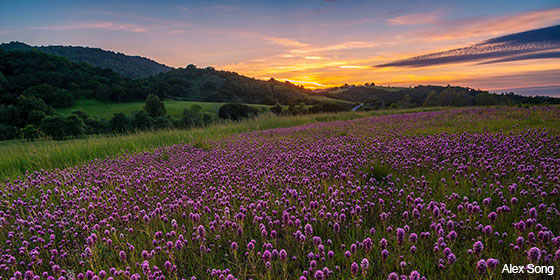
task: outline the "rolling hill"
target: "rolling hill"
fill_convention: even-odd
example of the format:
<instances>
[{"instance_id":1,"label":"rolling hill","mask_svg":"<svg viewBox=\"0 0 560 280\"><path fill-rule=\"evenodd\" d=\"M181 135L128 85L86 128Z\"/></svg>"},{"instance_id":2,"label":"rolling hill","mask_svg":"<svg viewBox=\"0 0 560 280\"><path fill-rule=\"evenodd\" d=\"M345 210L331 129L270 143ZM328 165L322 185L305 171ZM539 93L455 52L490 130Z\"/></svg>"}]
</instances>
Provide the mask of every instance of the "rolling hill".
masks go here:
<instances>
[{"instance_id":1,"label":"rolling hill","mask_svg":"<svg viewBox=\"0 0 560 280\"><path fill-rule=\"evenodd\" d=\"M160 73L169 71L173 68L159 63L148 58L137 56L126 55L122 53L104 50L99 48L95 48L75 46L31 46L21 42L12 42L0 44L0 49L7 51L12 51L17 50L24 51L28 51L33 49L53 55L65 57L74 62L78 63L83 62L102 68L109 68L123 76L134 79L148 77Z\"/></svg>"}]
</instances>

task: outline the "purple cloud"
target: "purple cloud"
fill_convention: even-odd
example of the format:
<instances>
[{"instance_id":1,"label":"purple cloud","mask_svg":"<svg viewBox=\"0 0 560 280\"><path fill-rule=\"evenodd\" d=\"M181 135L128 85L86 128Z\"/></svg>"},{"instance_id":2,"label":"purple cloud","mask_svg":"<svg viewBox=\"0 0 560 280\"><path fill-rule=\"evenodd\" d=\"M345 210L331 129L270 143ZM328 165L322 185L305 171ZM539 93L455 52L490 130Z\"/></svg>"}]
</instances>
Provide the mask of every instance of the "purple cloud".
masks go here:
<instances>
[{"instance_id":1,"label":"purple cloud","mask_svg":"<svg viewBox=\"0 0 560 280\"><path fill-rule=\"evenodd\" d=\"M478 44L466 47L422 55L378 65L375 67L422 67L445 64L481 61L481 63L496 63L501 62L532 59L555 58L560 58L560 25L559 25L503 36L488 40Z\"/></svg>"}]
</instances>

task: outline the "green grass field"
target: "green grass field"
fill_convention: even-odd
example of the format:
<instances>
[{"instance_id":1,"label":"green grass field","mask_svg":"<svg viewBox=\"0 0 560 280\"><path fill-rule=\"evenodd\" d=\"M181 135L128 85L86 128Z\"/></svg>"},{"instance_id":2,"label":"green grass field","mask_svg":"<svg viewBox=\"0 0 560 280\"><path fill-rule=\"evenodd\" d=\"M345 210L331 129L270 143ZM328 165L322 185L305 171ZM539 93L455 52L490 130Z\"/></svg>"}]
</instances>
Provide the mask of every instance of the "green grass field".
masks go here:
<instances>
[{"instance_id":1,"label":"green grass field","mask_svg":"<svg viewBox=\"0 0 560 280\"><path fill-rule=\"evenodd\" d=\"M142 110L145 102L130 102L124 103L104 102L93 99L80 99L76 101L74 106L66 108L56 109L57 113L63 115L69 115L72 111L81 109L88 114L88 115L107 119L111 119L115 113L124 112L122 113L129 114L133 112ZM214 102L179 101L175 100L164 100L164 101L168 114L175 118L181 118L184 109L193 105L199 105L205 110L216 115L220 107L226 103ZM271 106L256 104L249 105L256 108L270 108Z\"/></svg>"},{"instance_id":2,"label":"green grass field","mask_svg":"<svg viewBox=\"0 0 560 280\"><path fill-rule=\"evenodd\" d=\"M217 123L204 128L184 130L175 129L171 130L147 131L123 135L97 135L76 139L60 141L49 140L35 141L16 140L0 142L0 179L13 178L23 175L28 171L46 170L56 168L63 168L72 166L96 159L127 152L133 152L148 151L160 146L182 143L188 143L199 146L205 145L205 140L225 137L237 133L259 130L287 127L319 122L355 119L372 116L424 111L442 110L450 108L418 108L414 109L392 110L384 110L365 112L349 112L288 116L276 116L272 114L264 114L259 117L238 122L225 121L221 123ZM102 109L93 107L89 113L93 115L102 114Z\"/></svg>"},{"instance_id":3,"label":"green grass field","mask_svg":"<svg viewBox=\"0 0 560 280\"><path fill-rule=\"evenodd\" d=\"M72 107L56 109L56 112L61 115L68 115L73 111L78 110L82 110L90 116L108 119L111 119L115 113L122 112L126 114L142 110L145 102L128 102L124 103L104 102L94 99L78 99ZM170 116L174 118L181 118L184 109L193 105L198 105L208 112L217 115L219 108L226 103L218 102L204 102L190 101L168 100L164 100L167 111ZM355 104L347 101L331 99L326 97L318 96L314 97L321 102L332 102L348 108L352 108ZM268 110L273 106L258 104L247 104L249 106L263 110ZM282 106L287 110L288 106ZM305 106L308 108L312 106Z\"/></svg>"}]
</instances>

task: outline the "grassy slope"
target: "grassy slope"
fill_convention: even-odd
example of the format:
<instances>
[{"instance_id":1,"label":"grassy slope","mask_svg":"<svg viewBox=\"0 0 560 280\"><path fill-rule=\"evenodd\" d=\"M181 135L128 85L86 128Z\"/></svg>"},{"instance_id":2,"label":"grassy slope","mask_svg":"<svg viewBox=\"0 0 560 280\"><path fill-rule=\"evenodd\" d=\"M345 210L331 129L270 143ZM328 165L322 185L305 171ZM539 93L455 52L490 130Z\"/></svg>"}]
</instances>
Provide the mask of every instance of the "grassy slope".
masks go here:
<instances>
[{"instance_id":1,"label":"grassy slope","mask_svg":"<svg viewBox=\"0 0 560 280\"><path fill-rule=\"evenodd\" d=\"M199 146L203 146L206 139L214 139L242 132L294 126L318 122L355 119L370 116L434 110L441 110L445 108L416 108L418 109L394 110L385 110L366 112L349 112L291 116L275 116L271 114L266 114L254 119L245 120L240 122L226 122L209 126L205 128L186 130L180 130L148 131L125 135L98 135L85 138L61 141L40 141L28 142L20 140L0 142L0 178L13 178L25 174L26 170L34 171L45 169L62 168L80 164L93 159L106 157L126 152L148 151L160 146L182 143L188 143Z\"/></svg>"},{"instance_id":2,"label":"grassy slope","mask_svg":"<svg viewBox=\"0 0 560 280\"><path fill-rule=\"evenodd\" d=\"M142 109L144 102L128 102L124 103L104 102L93 99L80 99L76 101L74 106L67 108L61 108L56 110L56 112L62 115L69 115L72 111L80 109L86 112L88 115L107 119L111 119L115 113L122 112L128 114ZM216 102L179 101L177 100L164 100L168 114L175 118L181 118L184 108L189 107L196 104L200 106L205 110L215 115L217 115L219 108L226 103ZM355 103L342 100L331 99L323 96L315 96L314 98L322 102L333 102L349 108L355 106ZM258 104L248 104L246 105L261 109L268 109L273 106ZM282 106L287 110L288 106ZM308 105L307 108L312 107Z\"/></svg>"},{"instance_id":3,"label":"grassy slope","mask_svg":"<svg viewBox=\"0 0 560 280\"><path fill-rule=\"evenodd\" d=\"M57 113L63 115L67 115L76 110L81 109L91 116L108 119L112 118L114 113L122 112L128 114L142 109L144 102L134 102L120 103L104 102L93 99L78 99L73 107L57 109ZM205 110L216 115L220 107L225 103L213 102L179 101L173 100L165 100L164 102L169 115L175 118L180 118L185 107L189 107L196 104L200 106ZM249 106L260 108L270 108L271 106L257 104Z\"/></svg>"}]
</instances>

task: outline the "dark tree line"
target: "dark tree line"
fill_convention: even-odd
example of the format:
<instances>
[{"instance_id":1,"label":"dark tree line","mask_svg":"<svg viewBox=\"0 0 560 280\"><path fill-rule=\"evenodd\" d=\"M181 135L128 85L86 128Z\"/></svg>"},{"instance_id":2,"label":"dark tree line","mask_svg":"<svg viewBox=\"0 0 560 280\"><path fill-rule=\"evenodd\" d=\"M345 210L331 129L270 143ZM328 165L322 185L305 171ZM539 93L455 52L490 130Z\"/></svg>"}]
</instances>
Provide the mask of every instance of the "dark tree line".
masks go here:
<instances>
[{"instance_id":1,"label":"dark tree line","mask_svg":"<svg viewBox=\"0 0 560 280\"><path fill-rule=\"evenodd\" d=\"M48 54L65 57L74 62L79 63L83 62L95 66L102 68L109 68L118 73L124 77L136 79L148 77L162 72L166 72L172 69L172 68L144 57L127 55L97 48L68 46L32 46L19 42L12 42L0 45L0 49L8 51L24 51L37 50Z\"/></svg>"},{"instance_id":2,"label":"dark tree line","mask_svg":"<svg viewBox=\"0 0 560 280\"><path fill-rule=\"evenodd\" d=\"M192 65L141 79L126 78L107 68L103 69L84 63L75 63L64 57L51 55L33 48L25 51L0 51L0 139L29 138L48 136L56 139L101 133L117 133L149 129L160 129L174 127L196 127L208 125L218 118L237 120L258 115L259 111L242 103L275 105L270 110L277 114L301 114L349 110L338 103L319 101L316 95L364 104L363 110L386 108L406 108L424 106L472 106L536 104L559 104L560 99L545 97L529 97L510 94L492 94L484 91L461 87L421 86L410 88L390 88L376 87L373 83L362 86L346 86L316 93L293 84L272 79L264 81L246 77L233 72L215 70L212 66L202 69ZM147 101L143 110L128 115L121 113L108 120L88 116L85 112L77 111L68 116L55 115L55 108L71 107L76 99L82 98L96 99L107 102ZM196 106L185 109L182 118L173 120L168 115L162 102L164 98L177 100L227 102L215 116Z\"/></svg>"},{"instance_id":3,"label":"dark tree line","mask_svg":"<svg viewBox=\"0 0 560 280\"><path fill-rule=\"evenodd\" d=\"M410 88L388 88L376 87L373 83L362 86L345 86L341 88L335 88L315 94L325 96L330 98L362 103L364 104L364 109L399 108L445 106L461 107L466 106L514 105L529 104L533 105L542 104L560 104L560 99L540 96L534 97L516 95L512 93L506 94L496 94L485 91L462 87L446 86L418 86Z\"/></svg>"}]
</instances>

